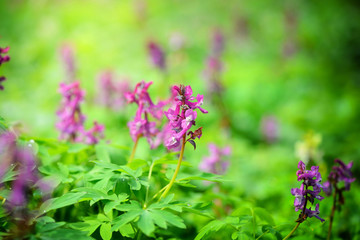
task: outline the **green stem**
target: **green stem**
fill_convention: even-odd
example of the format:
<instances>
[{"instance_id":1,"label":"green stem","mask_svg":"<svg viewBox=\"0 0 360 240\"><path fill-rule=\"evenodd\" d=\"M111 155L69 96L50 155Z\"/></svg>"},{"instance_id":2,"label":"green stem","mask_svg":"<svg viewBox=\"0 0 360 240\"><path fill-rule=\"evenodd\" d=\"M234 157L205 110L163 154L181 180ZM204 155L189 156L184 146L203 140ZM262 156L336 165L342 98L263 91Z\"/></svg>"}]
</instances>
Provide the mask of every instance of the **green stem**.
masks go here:
<instances>
[{"instance_id":1,"label":"green stem","mask_svg":"<svg viewBox=\"0 0 360 240\"><path fill-rule=\"evenodd\" d=\"M134 146L133 147L132 152L129 159L128 164L130 164L132 162L133 158L134 158L138 143L139 140L142 135L140 134L139 134L136 139L135 142Z\"/></svg>"},{"instance_id":2,"label":"green stem","mask_svg":"<svg viewBox=\"0 0 360 240\"><path fill-rule=\"evenodd\" d=\"M296 226L294 228L283 240L285 240L289 238L296 230L300 224L302 222L298 222Z\"/></svg>"},{"instance_id":3,"label":"green stem","mask_svg":"<svg viewBox=\"0 0 360 240\"><path fill-rule=\"evenodd\" d=\"M334 200L333 198L333 204L331 213L330 218L329 228L327 238L327 240L330 240L331 236L332 228L333 221L336 208L336 198L337 194L338 190L337 192L337 188L335 185L335 191L333 196Z\"/></svg>"},{"instance_id":4,"label":"green stem","mask_svg":"<svg viewBox=\"0 0 360 240\"><path fill-rule=\"evenodd\" d=\"M153 162L150 167L148 177L148 182L149 184L146 189L145 201L144 206L144 210L147 207L148 199L150 185L150 181L154 165L154 162Z\"/></svg>"},{"instance_id":5,"label":"green stem","mask_svg":"<svg viewBox=\"0 0 360 240\"><path fill-rule=\"evenodd\" d=\"M186 136L184 133L182 144L181 150L177 166L174 173L172 178L168 185L167 186L165 190L162 194L159 199L160 200L165 197L171 188L174 183L179 171L183 157L185 146L186 140Z\"/></svg>"}]
</instances>

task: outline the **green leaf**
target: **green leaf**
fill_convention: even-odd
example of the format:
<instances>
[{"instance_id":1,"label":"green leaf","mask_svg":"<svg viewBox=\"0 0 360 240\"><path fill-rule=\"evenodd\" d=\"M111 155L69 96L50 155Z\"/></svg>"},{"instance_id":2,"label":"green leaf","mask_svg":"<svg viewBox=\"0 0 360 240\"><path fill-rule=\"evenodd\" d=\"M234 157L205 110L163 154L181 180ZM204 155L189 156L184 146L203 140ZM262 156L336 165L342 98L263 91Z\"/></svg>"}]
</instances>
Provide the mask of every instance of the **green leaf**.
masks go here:
<instances>
[{"instance_id":1,"label":"green leaf","mask_svg":"<svg viewBox=\"0 0 360 240\"><path fill-rule=\"evenodd\" d=\"M67 225L68 226L74 229L80 230L86 232L87 232L88 235L90 235L95 232L95 230L101 225L101 221L100 223L97 219L95 220L85 220L85 222L72 223Z\"/></svg>"},{"instance_id":2,"label":"green leaf","mask_svg":"<svg viewBox=\"0 0 360 240\"><path fill-rule=\"evenodd\" d=\"M133 239L134 239L134 235L135 233L133 227L132 228L131 224L126 224L122 226L122 228L121 226L119 230L122 236L127 237Z\"/></svg>"},{"instance_id":3,"label":"green leaf","mask_svg":"<svg viewBox=\"0 0 360 240\"><path fill-rule=\"evenodd\" d=\"M112 236L111 224L109 223L103 223L100 228L100 234L103 240L110 240Z\"/></svg>"},{"instance_id":4,"label":"green leaf","mask_svg":"<svg viewBox=\"0 0 360 240\"><path fill-rule=\"evenodd\" d=\"M175 181L178 182L192 180L203 180L215 182L223 182L222 176L211 173L201 172L203 173L201 173L197 175L192 175L180 178L177 180Z\"/></svg>"},{"instance_id":5,"label":"green leaf","mask_svg":"<svg viewBox=\"0 0 360 240\"><path fill-rule=\"evenodd\" d=\"M87 234L78 230L62 228L57 228L57 229L39 234L38 238L41 239L61 240L75 239L78 240L92 240L93 238L85 235Z\"/></svg>"},{"instance_id":6,"label":"green leaf","mask_svg":"<svg viewBox=\"0 0 360 240\"><path fill-rule=\"evenodd\" d=\"M131 199L130 204L122 204L115 207L115 209L119 210L120 211L127 211L138 210L142 210L142 208L139 202L132 200Z\"/></svg>"},{"instance_id":7,"label":"green leaf","mask_svg":"<svg viewBox=\"0 0 360 240\"><path fill-rule=\"evenodd\" d=\"M148 236L152 235L151 234L155 229L155 227L153 219L150 212L148 210L144 210L140 216L139 220L137 223L138 226L140 230Z\"/></svg>"},{"instance_id":8,"label":"green leaf","mask_svg":"<svg viewBox=\"0 0 360 240\"><path fill-rule=\"evenodd\" d=\"M71 193L67 193L60 197L56 198L50 199L43 203L40 208L41 213L45 213L49 211L64 207L75 204L76 203L80 200L80 198L86 194L85 192L75 192L77 193L69 192Z\"/></svg>"},{"instance_id":9,"label":"green leaf","mask_svg":"<svg viewBox=\"0 0 360 240\"><path fill-rule=\"evenodd\" d=\"M213 220L206 225L200 230L198 235L196 236L195 240L199 240L203 238L206 235L212 232L216 232L220 230L223 226L224 228L225 223L219 220Z\"/></svg>"},{"instance_id":10,"label":"green leaf","mask_svg":"<svg viewBox=\"0 0 360 240\"><path fill-rule=\"evenodd\" d=\"M257 207L253 209L255 213L259 218L260 219L265 221L271 225L274 226L275 224L274 220L270 213L266 211L266 210L262 208Z\"/></svg>"},{"instance_id":11,"label":"green leaf","mask_svg":"<svg viewBox=\"0 0 360 240\"><path fill-rule=\"evenodd\" d=\"M53 230L62 226L65 225L65 222L53 222L51 223L46 223L45 225L37 226L39 227L38 232L40 233L49 231L53 231Z\"/></svg>"},{"instance_id":12,"label":"green leaf","mask_svg":"<svg viewBox=\"0 0 360 240\"><path fill-rule=\"evenodd\" d=\"M85 149L89 148L89 145L84 144L80 143L73 143L69 144L68 154L69 153L78 153L85 150Z\"/></svg>"},{"instance_id":13,"label":"green leaf","mask_svg":"<svg viewBox=\"0 0 360 240\"><path fill-rule=\"evenodd\" d=\"M186 224L185 226L183 219L176 215L168 211L164 210L151 210L152 213L155 213L156 217L157 216L161 215L164 220L166 220L166 222L179 228L185 229L186 228Z\"/></svg>"},{"instance_id":14,"label":"green leaf","mask_svg":"<svg viewBox=\"0 0 360 240\"><path fill-rule=\"evenodd\" d=\"M142 209L140 210L136 210L130 211L121 215L114 219L112 223L113 223L112 230L112 231L116 231L117 230L124 225L132 221L136 218L141 214L143 210Z\"/></svg>"},{"instance_id":15,"label":"green leaf","mask_svg":"<svg viewBox=\"0 0 360 240\"><path fill-rule=\"evenodd\" d=\"M3 183L14 180L16 175L17 175L17 173L14 169L16 165L12 165L6 172L0 180L0 183Z\"/></svg>"},{"instance_id":16,"label":"green leaf","mask_svg":"<svg viewBox=\"0 0 360 240\"><path fill-rule=\"evenodd\" d=\"M106 203L104 207L104 213L107 214L115 208L115 205L116 207L119 203L117 202L111 201L107 203Z\"/></svg>"}]
</instances>

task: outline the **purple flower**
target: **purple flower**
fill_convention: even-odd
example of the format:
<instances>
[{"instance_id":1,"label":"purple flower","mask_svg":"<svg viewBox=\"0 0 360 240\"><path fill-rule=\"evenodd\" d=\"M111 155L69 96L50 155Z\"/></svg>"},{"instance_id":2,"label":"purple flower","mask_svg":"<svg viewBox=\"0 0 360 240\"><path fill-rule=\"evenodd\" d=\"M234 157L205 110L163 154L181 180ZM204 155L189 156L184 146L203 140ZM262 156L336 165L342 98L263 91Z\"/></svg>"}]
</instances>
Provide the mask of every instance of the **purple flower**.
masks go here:
<instances>
[{"instance_id":1,"label":"purple flower","mask_svg":"<svg viewBox=\"0 0 360 240\"><path fill-rule=\"evenodd\" d=\"M59 91L63 96L61 108L58 110L57 114L59 118L59 122L56 125L57 129L61 132L60 139L64 139L74 141L78 141L79 134L83 131L84 127L85 116L81 112L80 104L83 100L85 92L82 90L80 88L79 82L76 81L68 84L62 83L60 85Z\"/></svg>"},{"instance_id":2,"label":"purple flower","mask_svg":"<svg viewBox=\"0 0 360 240\"><path fill-rule=\"evenodd\" d=\"M110 71L106 71L106 72L101 73L98 78L98 95L97 99L100 104L105 106L114 110L118 110L122 108L123 108L126 103L125 93L129 92L130 91L129 86L129 82L125 79L121 81L115 81L113 75L114 74Z\"/></svg>"},{"instance_id":3,"label":"purple flower","mask_svg":"<svg viewBox=\"0 0 360 240\"><path fill-rule=\"evenodd\" d=\"M353 177L351 170L352 166L353 166L353 162L351 162L347 165L339 159L335 159L334 161L335 165L336 163L340 166L333 166L332 171L329 173L328 180L324 185L324 190L326 194L326 195L330 196L332 194L332 190L335 188L339 191L349 191L350 189L350 184L356 180L357 179ZM340 189L339 189L337 185L341 182L344 182L345 187Z\"/></svg>"},{"instance_id":4,"label":"purple flower","mask_svg":"<svg viewBox=\"0 0 360 240\"><path fill-rule=\"evenodd\" d=\"M310 218L314 216L315 217L321 221L322 222L326 221L325 220L318 216L320 212L319 209L319 204L316 204L315 210L313 212L310 207L308 210L306 207L305 211L305 215L306 213L307 217L311 217Z\"/></svg>"},{"instance_id":5,"label":"purple flower","mask_svg":"<svg viewBox=\"0 0 360 240\"><path fill-rule=\"evenodd\" d=\"M3 48L0 47L0 65L1 67L2 63L10 61L10 57L8 55L2 56L2 54L6 54L9 50L9 47ZM2 86L2 82L3 82L7 79L4 76L0 76L0 90L2 90L5 88Z\"/></svg>"},{"instance_id":6,"label":"purple flower","mask_svg":"<svg viewBox=\"0 0 360 240\"><path fill-rule=\"evenodd\" d=\"M154 139L159 132L159 131L156 127L156 123L149 121L149 117L151 116L159 120L161 119L163 114L162 112L163 102L156 105L152 101L148 92L148 89L152 82L146 83L143 81L136 85L134 92L129 92L124 95L129 103L137 103L138 107L134 120L129 122L128 126L130 130L130 134L134 142L135 140L142 136L146 138L152 149L158 145L154 144L159 142Z\"/></svg>"},{"instance_id":7,"label":"purple flower","mask_svg":"<svg viewBox=\"0 0 360 240\"><path fill-rule=\"evenodd\" d=\"M160 47L159 45L154 42L149 42L147 46L151 61L154 66L163 71L164 71L166 67L165 60L165 56L163 51Z\"/></svg>"},{"instance_id":8,"label":"purple flower","mask_svg":"<svg viewBox=\"0 0 360 240\"><path fill-rule=\"evenodd\" d=\"M276 118L273 116L266 116L262 118L261 123L261 131L267 143L273 143L277 140L278 136L278 124Z\"/></svg>"},{"instance_id":9,"label":"purple flower","mask_svg":"<svg viewBox=\"0 0 360 240\"><path fill-rule=\"evenodd\" d=\"M295 211L303 210L301 214L300 213L299 221L305 221L306 217L310 217L314 216L322 221L324 220L317 216L319 214L318 207L319 209L318 203L316 207L316 211L311 211L311 208L307 209L306 206L308 201L313 204L315 199L317 199L320 201L324 198L318 194L320 194L322 187L320 183L322 179L320 174L318 170L319 170L319 166L312 166L310 170L306 170L306 166L301 160L298 165L298 169L299 169L296 173L298 181L302 183L300 188L295 188L291 189L291 194L295 197L294 205L295 207ZM312 190L308 189L312 186Z\"/></svg>"},{"instance_id":10,"label":"purple flower","mask_svg":"<svg viewBox=\"0 0 360 240\"><path fill-rule=\"evenodd\" d=\"M190 86L179 85L181 86L173 86L172 90L173 96L172 94L172 98L173 103L171 108L164 112L165 116L169 119L169 124L172 128L169 135L166 141L165 145L168 149L172 149L174 150L178 148L182 140L185 136L190 135L190 137L187 141L191 142L195 148L195 143L193 139L201 137L202 133L201 128L197 129L195 132L189 131L191 127L195 125L195 121L197 116L195 109L199 109L203 113L207 113L207 111L200 107L203 103L203 96L199 94L196 98L192 96L193 92ZM194 102L192 101L197 100Z\"/></svg>"},{"instance_id":11,"label":"purple flower","mask_svg":"<svg viewBox=\"0 0 360 240\"><path fill-rule=\"evenodd\" d=\"M26 205L28 196L27 195L29 190L37 183L39 179L37 170L36 165L36 161L31 149L27 146L19 146L16 141L16 136L11 132L5 132L0 135L0 155L1 159L0 168L0 179L2 178L5 172L10 166L14 166L16 171L15 180L11 184L11 190L9 198L7 202L6 202L10 208L15 207L13 206L24 207ZM43 191L47 185L38 185Z\"/></svg>"},{"instance_id":12,"label":"purple flower","mask_svg":"<svg viewBox=\"0 0 360 240\"><path fill-rule=\"evenodd\" d=\"M76 70L73 50L70 45L63 45L61 49L61 56L65 69L67 77L67 82L72 82L75 80Z\"/></svg>"},{"instance_id":13,"label":"purple flower","mask_svg":"<svg viewBox=\"0 0 360 240\"><path fill-rule=\"evenodd\" d=\"M223 65L221 60L217 57L208 57L206 60L206 64L205 68L203 72L203 77L206 82L208 90L210 94L221 94L224 88L221 82L221 76L223 68Z\"/></svg>"},{"instance_id":14,"label":"purple flower","mask_svg":"<svg viewBox=\"0 0 360 240\"><path fill-rule=\"evenodd\" d=\"M83 131L84 143L92 145L98 143L100 138L101 139L104 138L104 129L105 129L104 125L99 124L95 121L94 120L93 127L89 130L87 131Z\"/></svg>"},{"instance_id":15,"label":"purple flower","mask_svg":"<svg viewBox=\"0 0 360 240\"><path fill-rule=\"evenodd\" d=\"M201 170L211 172L215 174L221 174L225 173L229 165L229 161L225 160L225 158L231 154L231 149L228 145L228 147L220 148L218 147L214 144L209 144L208 146L210 154L210 156L204 158L199 167Z\"/></svg>"},{"instance_id":16,"label":"purple flower","mask_svg":"<svg viewBox=\"0 0 360 240\"><path fill-rule=\"evenodd\" d=\"M218 29L213 32L212 43L212 55L217 57L221 56L224 50L225 44L224 37L222 33L222 32Z\"/></svg>"}]
</instances>

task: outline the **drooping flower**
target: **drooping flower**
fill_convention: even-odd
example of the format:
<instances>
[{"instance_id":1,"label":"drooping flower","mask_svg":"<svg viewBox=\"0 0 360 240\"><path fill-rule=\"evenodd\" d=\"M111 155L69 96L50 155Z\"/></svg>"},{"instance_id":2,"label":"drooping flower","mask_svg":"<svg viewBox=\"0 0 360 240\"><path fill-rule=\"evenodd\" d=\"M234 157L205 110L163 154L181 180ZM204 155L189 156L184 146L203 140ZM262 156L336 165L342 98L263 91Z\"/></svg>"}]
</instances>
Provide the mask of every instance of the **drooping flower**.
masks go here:
<instances>
[{"instance_id":1,"label":"drooping flower","mask_svg":"<svg viewBox=\"0 0 360 240\"><path fill-rule=\"evenodd\" d=\"M59 109L57 113L59 120L56 126L60 133L60 139L62 139L74 141L78 141L79 137L84 128L85 116L81 113L80 103L83 101L85 93L80 87L80 85L78 81L67 84L62 82L60 85L59 91L63 96L61 104L61 108Z\"/></svg>"},{"instance_id":2,"label":"drooping flower","mask_svg":"<svg viewBox=\"0 0 360 240\"><path fill-rule=\"evenodd\" d=\"M56 126L60 133L60 139L65 140L69 140L73 142L84 142L88 144L96 144L99 140L99 139L104 137L103 132L105 126L98 124L95 120L93 128L87 131L84 127L84 123L86 118L81 109L81 102L83 101L85 93L80 87L79 81L75 81L68 84L62 82L60 85L59 91L63 96L60 109L57 112L59 120Z\"/></svg>"},{"instance_id":3,"label":"drooping flower","mask_svg":"<svg viewBox=\"0 0 360 240\"><path fill-rule=\"evenodd\" d=\"M3 55L5 56L1 55L4 54L8 53L9 49L9 47L3 48L0 47L0 66L5 62L6 62L10 61L10 57L7 55ZM3 90L4 88L2 84L6 79L4 76L0 76L0 90Z\"/></svg>"},{"instance_id":4,"label":"drooping flower","mask_svg":"<svg viewBox=\"0 0 360 240\"><path fill-rule=\"evenodd\" d=\"M263 136L267 143L273 143L277 140L278 136L278 124L277 119L273 116L264 116L261 121L261 131Z\"/></svg>"},{"instance_id":5,"label":"drooping flower","mask_svg":"<svg viewBox=\"0 0 360 240\"><path fill-rule=\"evenodd\" d=\"M75 81L76 74L76 70L74 53L73 48L69 45L66 44L61 47L61 52L60 50L62 60L64 66L67 79L67 82L71 82Z\"/></svg>"},{"instance_id":6,"label":"drooping flower","mask_svg":"<svg viewBox=\"0 0 360 240\"><path fill-rule=\"evenodd\" d=\"M296 173L298 181L302 183L300 188L291 188L291 194L296 197L294 203L295 211L302 211L298 220L296 221L302 222L308 217L316 216L319 220L324 221L324 219L318 217L319 212L318 210L319 206L317 205L315 211L311 211L311 208L306 208L308 201L314 204L314 199L318 199L320 201L324 198L319 195L321 191L322 186L320 183L322 179L320 174L318 170L319 170L319 166L312 166L310 170L306 170L306 165L301 160L298 165L298 169L299 169ZM308 189L312 186L312 190Z\"/></svg>"},{"instance_id":7,"label":"drooping flower","mask_svg":"<svg viewBox=\"0 0 360 240\"><path fill-rule=\"evenodd\" d=\"M39 178L36 166L36 162L35 157L30 146L26 145L25 146L18 144L15 134L11 132L7 131L0 134L0 155L1 159L0 170L0 180L4 175L5 171L12 167L16 170L16 174L14 175L14 179L11 183L11 190L9 198L6 202L8 207L25 207L28 199L28 190L32 188L39 180ZM44 190L43 192L47 192L46 189L48 186L38 184L37 186Z\"/></svg>"},{"instance_id":8,"label":"drooping flower","mask_svg":"<svg viewBox=\"0 0 360 240\"><path fill-rule=\"evenodd\" d=\"M208 145L210 156L204 158L199 167L201 170L211 172L215 174L224 174L227 170L229 165L229 161L225 159L231 154L231 149L229 146L222 148L217 147L215 144L212 143Z\"/></svg>"},{"instance_id":9,"label":"drooping flower","mask_svg":"<svg viewBox=\"0 0 360 240\"><path fill-rule=\"evenodd\" d=\"M329 174L328 179L328 181L324 183L324 187L323 189L327 196L331 196L333 188L338 190L336 191L349 191L350 189L350 184L356 180L353 176L351 169L353 165L353 161L346 165L344 162L339 159L334 159L334 163L339 165L337 166L333 166L332 170ZM342 182L344 183L344 187L340 189L339 190L338 184L340 183Z\"/></svg>"},{"instance_id":10,"label":"drooping flower","mask_svg":"<svg viewBox=\"0 0 360 240\"><path fill-rule=\"evenodd\" d=\"M168 137L166 141L165 146L169 149L177 149L181 142L184 137L190 135L190 137L187 141L196 146L193 139L201 137L201 127L194 132L190 131L191 127L195 125L195 121L197 116L195 109L199 109L203 114L208 112L200 106L203 104L203 96L198 94L196 98L192 96L193 92L190 86L179 85L181 86L173 86L172 91L176 93L173 98L173 106L167 111L163 112L168 119L169 123L172 128ZM194 102L192 101L197 100Z\"/></svg>"},{"instance_id":11,"label":"drooping flower","mask_svg":"<svg viewBox=\"0 0 360 240\"><path fill-rule=\"evenodd\" d=\"M222 54L224 50L225 46L225 42L223 34L219 29L217 29L213 32L212 41L212 55L216 57L220 57Z\"/></svg>"},{"instance_id":12,"label":"drooping flower","mask_svg":"<svg viewBox=\"0 0 360 240\"><path fill-rule=\"evenodd\" d=\"M156 122L152 122L148 119L151 116L159 120L161 119L163 114L162 111L163 104L161 103L155 105L151 99L148 90L148 89L153 82L145 83L145 81L141 81L141 82L137 84L133 92L129 92L124 95L129 103L136 103L138 106L134 119L127 124L130 130L130 135L135 143L139 137L144 136L152 148L156 147L154 140L159 131L156 127Z\"/></svg>"},{"instance_id":13,"label":"drooping flower","mask_svg":"<svg viewBox=\"0 0 360 240\"><path fill-rule=\"evenodd\" d=\"M98 94L97 99L100 104L105 106L114 110L118 110L122 108L123 108L126 103L125 93L129 92L129 83L127 79L123 79L122 81L115 81L113 75L114 74L110 71L106 71L102 73L101 73L98 78Z\"/></svg>"},{"instance_id":14,"label":"drooping flower","mask_svg":"<svg viewBox=\"0 0 360 240\"><path fill-rule=\"evenodd\" d=\"M94 121L93 126L90 130L84 131L83 130L84 142L87 144L94 144L98 143L100 139L104 138L104 129L105 129L104 125L98 124L98 122L96 121Z\"/></svg>"},{"instance_id":15,"label":"drooping flower","mask_svg":"<svg viewBox=\"0 0 360 240\"><path fill-rule=\"evenodd\" d=\"M164 71L166 67L165 56L164 52L160 47L159 45L154 42L150 41L147 46L151 62L154 66L163 71Z\"/></svg>"}]
</instances>

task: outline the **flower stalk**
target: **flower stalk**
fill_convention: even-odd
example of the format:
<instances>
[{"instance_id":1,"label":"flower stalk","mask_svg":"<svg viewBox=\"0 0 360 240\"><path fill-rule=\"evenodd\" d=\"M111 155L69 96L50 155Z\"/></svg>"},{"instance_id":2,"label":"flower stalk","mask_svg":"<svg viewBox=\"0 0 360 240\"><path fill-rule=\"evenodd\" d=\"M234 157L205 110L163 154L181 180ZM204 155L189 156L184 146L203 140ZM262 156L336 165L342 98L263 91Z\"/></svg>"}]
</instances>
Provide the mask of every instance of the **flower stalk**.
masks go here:
<instances>
[{"instance_id":1,"label":"flower stalk","mask_svg":"<svg viewBox=\"0 0 360 240\"><path fill-rule=\"evenodd\" d=\"M186 142L185 140L186 136L184 134L183 139L180 154L178 161L178 163L174 173L171 180L162 194L159 200L160 200L166 196L170 190L174 183L179 172L181 164L183 157Z\"/></svg>"}]
</instances>

